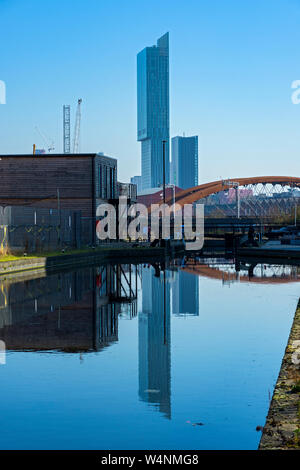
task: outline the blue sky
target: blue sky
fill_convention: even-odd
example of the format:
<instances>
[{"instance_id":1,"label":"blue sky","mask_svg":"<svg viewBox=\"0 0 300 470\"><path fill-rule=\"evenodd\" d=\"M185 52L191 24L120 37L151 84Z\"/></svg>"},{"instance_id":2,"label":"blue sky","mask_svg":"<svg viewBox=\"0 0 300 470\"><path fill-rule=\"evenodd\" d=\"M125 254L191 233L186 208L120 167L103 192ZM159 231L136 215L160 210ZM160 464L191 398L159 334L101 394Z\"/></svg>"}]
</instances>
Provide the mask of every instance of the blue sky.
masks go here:
<instances>
[{"instance_id":1,"label":"blue sky","mask_svg":"<svg viewBox=\"0 0 300 470\"><path fill-rule=\"evenodd\" d=\"M128 181L131 175L140 174L140 145L136 140L136 54L145 47L155 44L158 37L170 31L170 74L171 136L180 134L199 135L199 174L201 183L218 178L263 175L285 175L300 176L300 105L291 104L292 82L300 78L300 0L189 0L185 1L103 0L0 0L0 80L5 81L7 89L7 105L0 105L0 153L30 153L34 142L41 148L45 145L35 130L35 126L54 140L57 152L62 152L62 104L71 104L71 128L73 133L77 97L82 99L81 151L102 151L119 159L119 180Z\"/></svg>"}]
</instances>

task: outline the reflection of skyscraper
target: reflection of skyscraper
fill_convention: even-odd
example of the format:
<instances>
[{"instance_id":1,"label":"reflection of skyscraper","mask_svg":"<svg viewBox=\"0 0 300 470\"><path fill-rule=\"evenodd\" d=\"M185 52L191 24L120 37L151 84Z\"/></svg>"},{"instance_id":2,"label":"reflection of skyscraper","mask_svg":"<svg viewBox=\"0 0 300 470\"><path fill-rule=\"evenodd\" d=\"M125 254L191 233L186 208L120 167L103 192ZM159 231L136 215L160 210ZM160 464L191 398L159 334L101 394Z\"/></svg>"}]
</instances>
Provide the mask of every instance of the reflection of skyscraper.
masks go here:
<instances>
[{"instance_id":1,"label":"reflection of skyscraper","mask_svg":"<svg viewBox=\"0 0 300 470\"><path fill-rule=\"evenodd\" d=\"M144 48L137 56L137 103L138 141L141 141L141 150L142 190L157 187L163 183L163 150L162 141L166 140L166 159L165 163L166 177L166 183L169 183L169 34L167 33L158 40L156 46L148 47Z\"/></svg>"},{"instance_id":2,"label":"reflection of skyscraper","mask_svg":"<svg viewBox=\"0 0 300 470\"><path fill-rule=\"evenodd\" d=\"M171 366L170 347L170 284L164 281L165 274L161 273L160 278L154 276L153 269L144 268L142 274L143 300L143 310L139 314L139 395L142 400L157 406L157 407L167 418L171 418L171 393L170 370Z\"/></svg>"},{"instance_id":3,"label":"reflection of skyscraper","mask_svg":"<svg viewBox=\"0 0 300 470\"><path fill-rule=\"evenodd\" d=\"M199 316L199 280L198 276L188 273L184 271L180 270L177 274L176 279L172 286L172 309L174 314L181 315L192 315Z\"/></svg>"}]
</instances>

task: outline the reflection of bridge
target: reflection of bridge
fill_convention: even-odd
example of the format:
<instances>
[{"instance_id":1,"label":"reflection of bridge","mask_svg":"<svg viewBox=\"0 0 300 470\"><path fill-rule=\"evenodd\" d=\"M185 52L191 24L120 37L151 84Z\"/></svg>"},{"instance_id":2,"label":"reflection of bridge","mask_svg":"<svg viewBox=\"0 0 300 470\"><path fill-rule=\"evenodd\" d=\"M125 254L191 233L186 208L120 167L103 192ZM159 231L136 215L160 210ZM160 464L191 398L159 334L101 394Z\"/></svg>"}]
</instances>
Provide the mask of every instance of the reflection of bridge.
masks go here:
<instances>
[{"instance_id":1,"label":"reflection of bridge","mask_svg":"<svg viewBox=\"0 0 300 470\"><path fill-rule=\"evenodd\" d=\"M183 270L192 274L212 279L222 280L224 282L232 282L236 281L243 282L251 282L261 284L282 284L300 281L300 273L296 266L287 266L278 265L266 266L263 264L258 264L254 263L249 265L241 264L238 266L240 270L238 271L230 269L235 267L235 265L231 263L217 264L212 266L208 264L201 264L187 263Z\"/></svg>"},{"instance_id":2,"label":"reflection of bridge","mask_svg":"<svg viewBox=\"0 0 300 470\"><path fill-rule=\"evenodd\" d=\"M291 190L295 189L300 197L300 178L287 176L262 176L260 177L233 178L229 180L220 180L207 183L178 192L174 196L167 199L166 201L169 205L175 202L181 205L188 204L201 200L207 205L220 205L226 214L231 216L233 210L232 206L238 205L238 213L240 206L240 202L243 201L243 213L240 215L261 215L272 209L274 210L274 206L287 213L289 212L291 203L293 199ZM236 193L236 203L232 204L232 197L216 197L221 193L228 195L229 190Z\"/></svg>"}]
</instances>

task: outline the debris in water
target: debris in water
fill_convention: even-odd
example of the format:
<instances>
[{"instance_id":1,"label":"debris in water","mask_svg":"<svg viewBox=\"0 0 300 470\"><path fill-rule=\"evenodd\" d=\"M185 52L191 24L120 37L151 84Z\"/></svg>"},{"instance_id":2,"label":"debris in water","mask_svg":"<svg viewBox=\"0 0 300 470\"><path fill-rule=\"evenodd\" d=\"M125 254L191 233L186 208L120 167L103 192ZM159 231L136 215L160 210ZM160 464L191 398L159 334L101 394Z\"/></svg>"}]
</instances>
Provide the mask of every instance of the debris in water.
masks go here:
<instances>
[{"instance_id":1,"label":"debris in water","mask_svg":"<svg viewBox=\"0 0 300 470\"><path fill-rule=\"evenodd\" d=\"M201 422L192 423L190 420L187 420L186 423L188 424L192 424L192 426L202 426L205 424Z\"/></svg>"}]
</instances>

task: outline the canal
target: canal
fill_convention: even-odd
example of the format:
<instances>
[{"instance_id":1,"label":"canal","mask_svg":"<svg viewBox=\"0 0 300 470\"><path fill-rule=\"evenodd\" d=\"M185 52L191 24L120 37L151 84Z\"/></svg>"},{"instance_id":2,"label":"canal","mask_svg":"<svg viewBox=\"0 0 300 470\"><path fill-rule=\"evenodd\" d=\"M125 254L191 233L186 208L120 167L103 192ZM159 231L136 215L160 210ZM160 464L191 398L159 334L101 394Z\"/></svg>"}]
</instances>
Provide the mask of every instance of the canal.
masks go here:
<instances>
[{"instance_id":1,"label":"canal","mask_svg":"<svg viewBox=\"0 0 300 470\"><path fill-rule=\"evenodd\" d=\"M108 265L46 275L35 273L0 280L0 338L7 348L0 365L0 406L1 426L0 449L257 449L262 433L256 428L264 425L299 297L300 268L296 266L257 264L217 258L208 258L184 263L180 260L152 265Z\"/></svg>"}]
</instances>

